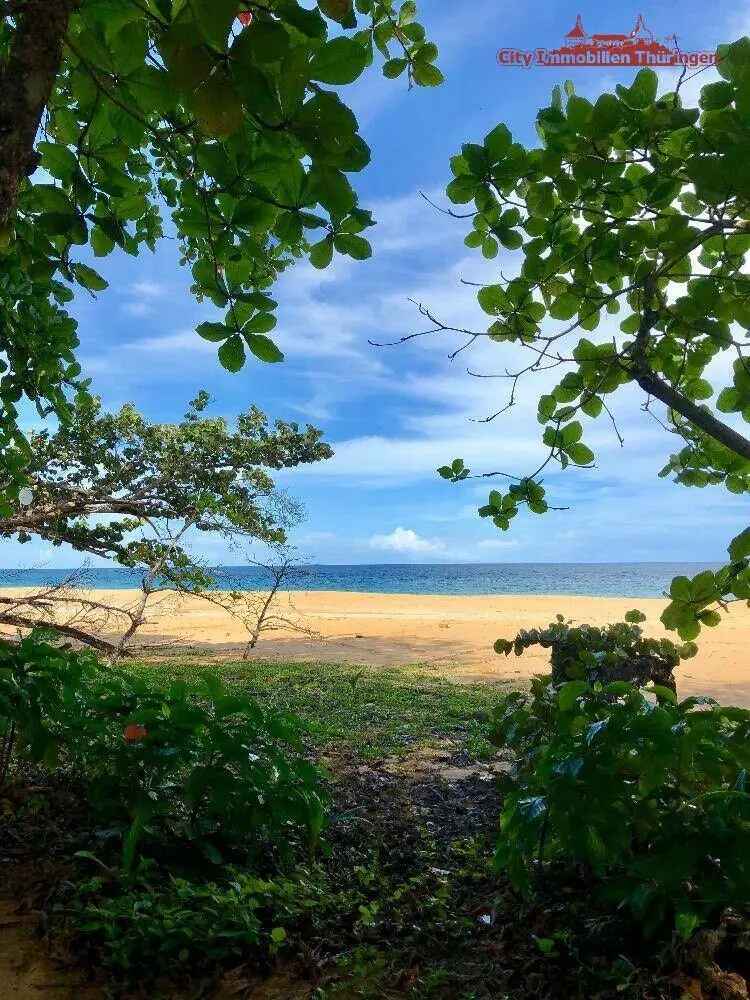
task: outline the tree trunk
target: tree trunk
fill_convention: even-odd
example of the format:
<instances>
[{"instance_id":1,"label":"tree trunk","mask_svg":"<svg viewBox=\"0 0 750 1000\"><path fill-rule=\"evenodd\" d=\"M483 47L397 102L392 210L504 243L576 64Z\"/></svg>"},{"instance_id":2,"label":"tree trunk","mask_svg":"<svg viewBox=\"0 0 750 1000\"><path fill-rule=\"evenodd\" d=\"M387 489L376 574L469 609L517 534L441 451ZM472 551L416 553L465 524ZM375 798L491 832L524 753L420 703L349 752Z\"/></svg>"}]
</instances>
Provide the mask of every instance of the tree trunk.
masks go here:
<instances>
[{"instance_id":1,"label":"tree trunk","mask_svg":"<svg viewBox=\"0 0 750 1000\"><path fill-rule=\"evenodd\" d=\"M78 6L79 0L26 0L13 5L17 10L8 57L0 70L0 233L8 229L15 214L20 186L23 180L36 169L37 161L34 145L44 110L49 100L61 64L63 43L72 11Z\"/></svg>"}]
</instances>

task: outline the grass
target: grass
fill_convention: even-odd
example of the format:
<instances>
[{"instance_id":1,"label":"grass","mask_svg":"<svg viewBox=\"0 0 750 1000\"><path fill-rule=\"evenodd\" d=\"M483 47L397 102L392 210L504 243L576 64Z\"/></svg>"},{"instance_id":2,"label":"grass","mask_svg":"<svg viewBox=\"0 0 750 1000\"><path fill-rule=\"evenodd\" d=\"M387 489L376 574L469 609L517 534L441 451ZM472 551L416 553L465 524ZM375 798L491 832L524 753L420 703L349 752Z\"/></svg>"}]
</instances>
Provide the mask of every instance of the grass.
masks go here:
<instances>
[{"instance_id":1,"label":"grass","mask_svg":"<svg viewBox=\"0 0 750 1000\"><path fill-rule=\"evenodd\" d=\"M205 672L218 673L227 684L253 696L268 709L292 712L304 720L313 743L321 749L353 752L365 759L404 754L432 743L455 739L474 758L483 759L493 751L484 734L486 718L497 702L501 688L493 684L457 684L420 666L377 668L325 663L247 662L229 662L208 666L172 659L162 663L130 664L128 670L156 675L161 683L178 679L197 682Z\"/></svg>"}]
</instances>

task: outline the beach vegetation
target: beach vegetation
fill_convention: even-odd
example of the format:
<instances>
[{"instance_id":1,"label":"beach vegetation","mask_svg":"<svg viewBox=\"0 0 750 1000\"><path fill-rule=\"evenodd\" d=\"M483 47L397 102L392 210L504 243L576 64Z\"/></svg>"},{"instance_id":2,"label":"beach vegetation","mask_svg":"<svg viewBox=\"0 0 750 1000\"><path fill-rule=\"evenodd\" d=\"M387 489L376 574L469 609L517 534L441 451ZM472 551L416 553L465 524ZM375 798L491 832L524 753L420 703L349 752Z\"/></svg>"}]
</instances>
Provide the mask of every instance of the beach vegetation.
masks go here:
<instances>
[{"instance_id":1,"label":"beach vegetation","mask_svg":"<svg viewBox=\"0 0 750 1000\"><path fill-rule=\"evenodd\" d=\"M746 917L750 888L750 868L747 845L750 834L750 742L750 710L720 706L714 699L692 697L679 702L673 690L656 684L643 689L624 681L590 683L578 678L557 685L549 677L535 679L530 695L514 692L501 701L494 718L494 737L500 746L513 750L513 769L502 777L504 794L496 859L525 892L541 886L551 871L580 867L602 898L615 906L629 908L646 936L687 940L703 925L717 926L727 909Z\"/></svg>"},{"instance_id":2,"label":"beach vegetation","mask_svg":"<svg viewBox=\"0 0 750 1000\"><path fill-rule=\"evenodd\" d=\"M403 86L431 87L441 83L436 46L428 40L412 0L397 7L389 0L322 0L311 7L292 0L277 0L261 5L234 0L150 0L116 3L105 0L14 0L4 5L0 19L0 67L3 127L0 133L0 351L3 357L0 391L0 516L12 513L31 453L19 417L21 403L29 401L41 415L71 421L71 401L90 384L76 358L77 324L68 305L78 293L97 297L108 288L97 261L120 251L135 257L176 236L182 265L191 271L193 296L222 310L221 319L199 323L195 334L217 347L218 363L233 373L250 357L264 363L280 362L284 353L269 336L276 325L275 279L299 258L325 268L336 253L362 261L372 254L364 234L374 221L361 205L349 178L369 164L370 150L340 93L377 60L387 78L401 77Z\"/></svg>"},{"instance_id":3,"label":"beach vegetation","mask_svg":"<svg viewBox=\"0 0 750 1000\"><path fill-rule=\"evenodd\" d=\"M304 589L307 570L293 546L280 542L274 542L267 547L267 554L261 559L249 552L244 564L252 567L261 574L261 588L246 589L247 581L232 568L212 569L211 574L211 588L201 588L198 592L203 599L219 607L244 629L246 637L241 657L246 661L264 634L281 631L310 639L322 639L321 635L306 622L305 618L295 605L291 591Z\"/></svg>"},{"instance_id":4,"label":"beach vegetation","mask_svg":"<svg viewBox=\"0 0 750 1000\"><path fill-rule=\"evenodd\" d=\"M86 768L67 758L64 740L44 758L24 746L1 793L0 846L15 844L14 862L6 867L9 888L23 884L23 896L35 895L57 948L66 943L96 983L112 993L188 996L220 990L284 989L292 996L349 997L411 997L415 1000L580 997L674 1000L674 982L694 983L676 951L644 944L638 919L596 894L582 865L569 865L534 894L520 894L506 872L489 866L504 794L487 765L464 751L473 732L499 737L500 715L490 720L498 689L441 680L427 667L383 671L346 665L230 662L213 666L176 660L101 670L91 652L71 653L37 639L4 650L4 678L21 677L21 664L49 658L48 669L28 667L27 688L36 675L63 697L88 701L87 690L100 693L87 708L63 707L50 693L39 699L45 726L56 737L63 735L54 720L64 716L74 742L91 733ZM168 811L147 821L131 860L123 850L129 828L121 807L151 773L159 799L171 751L188 767L181 740L166 725L166 708L212 713L219 701L207 678L216 675L234 706L251 698L269 727L293 705L303 719L292 727L302 741L302 758L291 740L271 737L255 716L241 742L283 753L288 768L319 758L329 773L322 781L329 814L313 854L307 825L271 795L268 807L287 820L267 825L233 843L212 828L195 841L186 830L186 789L167 790ZM95 802L102 752L120 781L127 759L135 766L115 808ZM210 743L196 733L184 736L192 750ZM104 716L103 737L90 728L92 717ZM112 717L111 709L122 705L125 692L128 712ZM425 768L422 749L439 748Z\"/></svg>"},{"instance_id":5,"label":"beach vegetation","mask_svg":"<svg viewBox=\"0 0 750 1000\"><path fill-rule=\"evenodd\" d=\"M508 656L511 652L518 656L536 645L550 650L551 681L558 686L571 680L605 684L613 681L627 681L641 687L653 683L676 690L675 670L682 660L690 658L698 652L695 643L676 644L667 638L656 639L644 636L639 623L646 621L646 616L636 608L625 614L626 621L600 627L585 624L577 625L560 615L544 629L522 629L513 640L499 638L494 645L494 652Z\"/></svg>"},{"instance_id":6,"label":"beach vegetation","mask_svg":"<svg viewBox=\"0 0 750 1000\"><path fill-rule=\"evenodd\" d=\"M540 144L532 149L500 123L479 142L467 142L451 160L453 176L446 190L452 214L471 223L465 245L491 260L503 249L502 273L476 293L488 325L466 330L441 321L426 304L419 308L432 326L416 335L455 333L462 338L456 354L485 339L528 358L493 376L509 386L504 401L486 420L499 420L537 380L537 413L544 452L538 464L529 470L473 471L459 457L439 468L440 477L455 483L489 477L498 480L478 514L505 531L522 508L539 517L559 507L543 477L552 471L595 468L597 454L588 441L597 425L608 425L617 441L624 444L611 403L616 392L640 392L643 408L664 429L674 447L659 475L691 488L721 487L739 498L750 494L750 439L742 429L750 420L750 270L750 203L746 151L750 138L747 102L750 83L750 38L719 47L717 68L723 80L703 87L696 106L686 96L684 70L669 91L660 93L657 73L641 68L629 86L621 85L591 101L577 94L572 83L554 87L551 103L539 111L535 122ZM729 542L727 565L672 580L661 622L687 643L696 639L703 628L716 626L732 600L750 600L750 527Z\"/></svg>"},{"instance_id":7,"label":"beach vegetation","mask_svg":"<svg viewBox=\"0 0 750 1000\"><path fill-rule=\"evenodd\" d=\"M155 685L153 677L132 675L112 667L102 668L91 653L59 649L33 634L19 643L1 642L0 715L2 722L2 780L8 781L15 758L53 768L69 767L85 781L88 800L96 821L105 825L120 844L122 870L130 872L149 843L174 853L194 851L216 865L227 855L247 858L254 851L285 841L294 825L304 830L312 847L317 842L324 822L324 798L319 773L303 756L299 723L287 713L266 712L252 697L227 690L216 673L206 672L195 687L175 680L170 685Z\"/></svg>"}]
</instances>

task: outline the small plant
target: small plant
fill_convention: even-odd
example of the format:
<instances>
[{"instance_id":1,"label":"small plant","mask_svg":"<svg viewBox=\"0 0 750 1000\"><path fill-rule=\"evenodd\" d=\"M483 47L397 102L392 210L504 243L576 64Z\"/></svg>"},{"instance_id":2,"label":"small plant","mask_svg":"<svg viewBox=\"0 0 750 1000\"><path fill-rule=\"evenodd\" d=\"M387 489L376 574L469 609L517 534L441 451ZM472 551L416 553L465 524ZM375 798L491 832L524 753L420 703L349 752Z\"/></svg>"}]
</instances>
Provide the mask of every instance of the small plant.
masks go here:
<instances>
[{"instance_id":1,"label":"small plant","mask_svg":"<svg viewBox=\"0 0 750 1000\"><path fill-rule=\"evenodd\" d=\"M494 742L516 752L516 767L508 778L496 858L518 886L530 890L539 874L554 860L584 867L609 899L630 909L647 934L660 934L673 927L683 939L730 907L747 912L750 891L750 711L720 706L710 699L690 698L679 703L670 688L657 686L645 691L623 681L601 685L577 679L556 686L549 677L535 680L530 697L515 692L502 701L494 720Z\"/></svg>"},{"instance_id":2,"label":"small plant","mask_svg":"<svg viewBox=\"0 0 750 1000\"><path fill-rule=\"evenodd\" d=\"M272 886L246 874L229 872L232 878L222 885L210 882L197 883L181 878L172 878L166 884L154 885L142 879L120 886L118 893L101 894L103 879L95 878L79 885L72 909L76 929L102 948L104 961L119 977L139 979L157 969L174 969L189 962L190 973L217 967L222 961L234 959L260 948L265 936L257 911L266 901Z\"/></svg>"},{"instance_id":3,"label":"small plant","mask_svg":"<svg viewBox=\"0 0 750 1000\"><path fill-rule=\"evenodd\" d=\"M624 622L601 627L586 625L574 626L561 615L545 629L521 630L514 640L498 639L494 645L495 653L520 655L528 648L537 645L551 650L552 681L559 684L571 680L585 679L593 683L623 680L642 686L652 682L676 690L673 672L681 660L695 655L697 648L694 643L676 644L667 639L645 638L638 624L646 620L642 612L634 610L627 613Z\"/></svg>"}]
</instances>

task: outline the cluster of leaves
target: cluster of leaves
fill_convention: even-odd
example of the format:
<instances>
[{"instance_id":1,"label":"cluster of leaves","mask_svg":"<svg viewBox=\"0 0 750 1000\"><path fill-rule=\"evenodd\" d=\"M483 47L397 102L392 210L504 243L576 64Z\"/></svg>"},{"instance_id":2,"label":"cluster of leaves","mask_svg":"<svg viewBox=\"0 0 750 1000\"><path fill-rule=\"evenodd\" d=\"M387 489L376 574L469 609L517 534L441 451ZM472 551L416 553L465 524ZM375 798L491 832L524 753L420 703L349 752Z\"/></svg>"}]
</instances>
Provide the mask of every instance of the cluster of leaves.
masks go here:
<instances>
[{"instance_id":1,"label":"cluster of leaves","mask_svg":"<svg viewBox=\"0 0 750 1000\"><path fill-rule=\"evenodd\" d=\"M682 437L686 446L670 459L662 473L692 487L719 483L737 495L750 492L750 441L736 429L739 420L750 421L750 281L745 260L750 246L750 189L745 152L750 142L746 95L750 86L750 38L720 48L718 68L724 80L704 87L698 108L684 107L680 86L660 96L656 72L642 68L631 83L592 102L575 94L572 84L554 88L551 105L539 111L536 124L542 146L528 149L501 123L480 143L466 143L450 163L454 177L446 191L453 204L469 206L466 213L451 212L473 221L465 243L493 259L501 247L517 256L516 266L504 264L502 280L479 289L478 303L490 321L485 329L465 330L435 322L435 330L469 334L468 347L480 338L511 344L529 354L529 363L498 377L511 380L507 409L515 404L520 382L527 376L560 368L559 384L539 398L538 412L546 458L535 472L522 478L499 472L517 484L504 496L496 491L480 512L504 530L518 509L519 496L536 514L549 510L539 475L548 464L591 466L596 455L583 441L582 417L610 419L623 443L607 399L623 386L636 385L646 396L646 410L664 403L667 427ZM674 610L664 622L689 639L709 620L693 615L688 626ZM714 386L708 366L729 352L730 384ZM438 471L442 477L457 483L470 475L460 459ZM713 590L718 597L730 577L744 597L745 585L731 568ZM739 537L731 548L747 548ZM693 583L702 594L704 579ZM731 551L732 562L745 556Z\"/></svg>"},{"instance_id":2,"label":"cluster of leaves","mask_svg":"<svg viewBox=\"0 0 750 1000\"><path fill-rule=\"evenodd\" d=\"M625 614L625 621L601 627L584 624L575 627L561 615L544 629L521 630L513 641L501 638L494 643L495 653L508 655L512 652L519 657L526 650L537 645L550 651L553 683L576 682L582 691L589 684L623 680L642 685L652 682L675 688L673 672L682 659L693 657L698 649L692 641L678 646L666 638L654 639L645 637L640 626L647 616L635 609Z\"/></svg>"},{"instance_id":3,"label":"cluster of leaves","mask_svg":"<svg viewBox=\"0 0 750 1000\"><path fill-rule=\"evenodd\" d=\"M293 717L264 711L254 700L225 690L218 678L207 675L200 696L179 681L160 691L146 680L114 669L102 670L91 654L58 650L32 635L18 644L3 642L0 648L0 718L6 740L11 733L17 754L52 767L58 762L71 764L84 775L92 808L106 823L123 832L123 868L131 870L145 841L187 844L215 864L221 862L224 851L245 853L268 843L284 842L292 828L306 829L313 844L323 828L324 808L319 772L302 757L299 724Z\"/></svg>"},{"instance_id":4,"label":"cluster of leaves","mask_svg":"<svg viewBox=\"0 0 750 1000\"><path fill-rule=\"evenodd\" d=\"M266 928L257 911L268 908L279 888L274 882L263 881L243 870L227 870L221 883L198 881L174 876L162 884L154 880L152 866L142 861L134 875L116 886L102 877L97 877L78 883L71 911L77 931L102 948L104 963L118 976L141 983L161 972L187 965L191 973L211 971L222 964L247 956L276 950L287 935L282 927Z\"/></svg>"},{"instance_id":5,"label":"cluster of leaves","mask_svg":"<svg viewBox=\"0 0 750 1000\"><path fill-rule=\"evenodd\" d=\"M650 693L623 681L589 686L577 680L554 686L548 677L535 680L531 698L515 692L502 702L493 721L495 742L514 751L517 765L507 781L496 859L520 887L532 889L536 873L548 862L582 865L595 878L599 891L614 904L628 907L648 935L669 935L673 927L683 939L730 907L746 914L750 888L750 866L746 846L750 828L750 791L747 776L750 760L750 711L723 707L708 699L691 698L679 703L671 690L656 686Z\"/></svg>"},{"instance_id":6,"label":"cluster of leaves","mask_svg":"<svg viewBox=\"0 0 750 1000\"><path fill-rule=\"evenodd\" d=\"M226 310L224 323L203 323L197 332L220 345L219 360L231 372L243 367L246 350L267 363L281 360L282 354L267 335L276 323L269 287L293 259L308 255L317 267L327 266L334 251L362 260L372 251L362 232L373 224L370 213L360 208L347 174L363 170L371 158L356 119L334 88L354 82L380 51L386 77L408 72L410 82L429 87L441 82L436 47L427 41L412 0L397 6L387 0L320 0L312 9L294 0L273 0L261 5L231 0L85 0L74 4L67 0L49 24L49 39L30 22L33 5L12 5L0 20L0 55L9 107L20 119L7 122L10 137L27 132L33 145L22 154L15 183L3 172L0 210L0 347L3 354L0 402L4 489L19 481L28 446L17 425L17 404L24 396L36 402L40 412L67 417L65 386L87 386L75 357L76 323L66 310L77 286L95 295L108 283L86 260L107 255L116 248L134 256L164 236L163 207L168 206L185 263L192 268L194 294ZM55 73L44 62L58 49L62 55ZM12 153L2 145L3 170ZM250 12L243 28L237 13Z\"/></svg>"},{"instance_id":7,"label":"cluster of leaves","mask_svg":"<svg viewBox=\"0 0 750 1000\"><path fill-rule=\"evenodd\" d=\"M549 508L545 498L546 494L543 484L532 477L525 477L509 485L507 494L495 489L490 491L487 504L480 507L478 512L480 517L491 517L495 526L507 531L511 521L518 513L520 504L526 504L531 512L543 515ZM442 466L437 471L441 477L453 483L457 483L471 477L471 470L466 466L461 458L456 458L450 466Z\"/></svg>"},{"instance_id":8,"label":"cluster of leaves","mask_svg":"<svg viewBox=\"0 0 750 1000\"><path fill-rule=\"evenodd\" d=\"M703 626L714 627L721 622L721 615L717 607L726 609L729 601L746 601L750 606L750 527L732 542L728 550L732 563L716 571L704 570L691 579L685 576L677 576L671 581L669 594L670 602L662 613L661 620L667 628L676 630L682 639L690 643L698 636Z\"/></svg>"}]
</instances>

